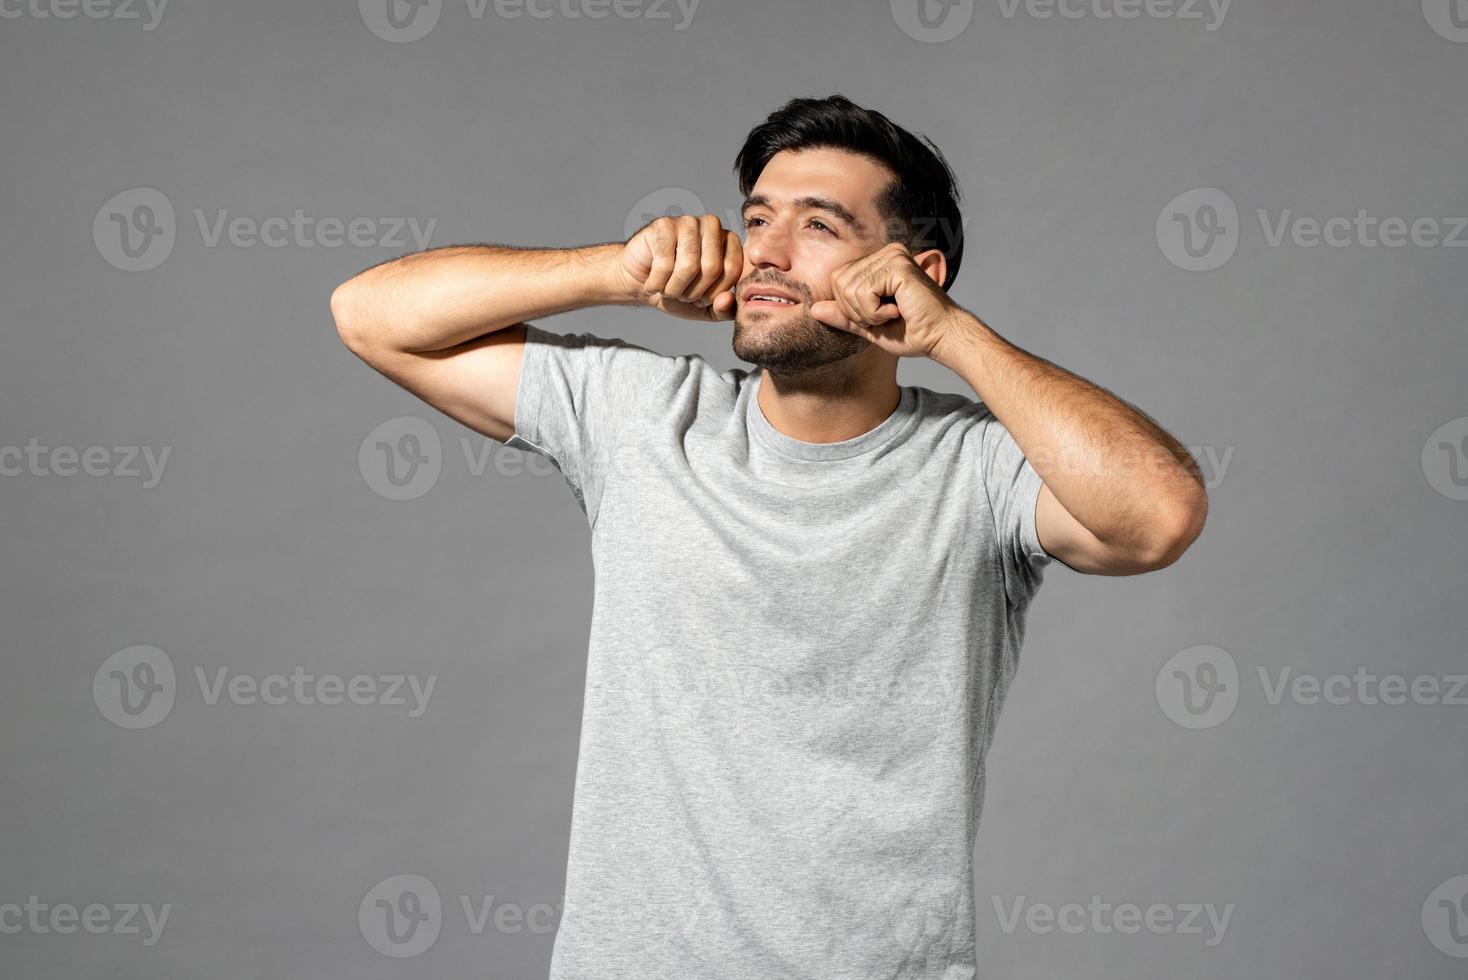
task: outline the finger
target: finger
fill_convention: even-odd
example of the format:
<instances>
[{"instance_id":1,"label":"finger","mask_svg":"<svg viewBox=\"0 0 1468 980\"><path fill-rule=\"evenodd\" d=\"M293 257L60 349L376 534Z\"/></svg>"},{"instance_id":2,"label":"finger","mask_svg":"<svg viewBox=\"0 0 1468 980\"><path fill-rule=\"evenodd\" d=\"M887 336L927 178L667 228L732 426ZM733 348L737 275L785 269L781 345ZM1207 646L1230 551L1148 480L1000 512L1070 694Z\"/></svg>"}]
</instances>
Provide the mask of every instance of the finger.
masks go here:
<instances>
[{"instance_id":1,"label":"finger","mask_svg":"<svg viewBox=\"0 0 1468 980\"><path fill-rule=\"evenodd\" d=\"M701 235L700 246L700 276L689 291L690 295L709 302L718 290L714 289L723 279L725 272L726 231L717 215L705 214L699 219Z\"/></svg>"},{"instance_id":2,"label":"finger","mask_svg":"<svg viewBox=\"0 0 1468 980\"><path fill-rule=\"evenodd\" d=\"M664 294L681 299L693 299L689 287L700 274L700 241L701 231L699 219L691 215L684 214L677 217L677 244L673 271L664 288Z\"/></svg>"},{"instance_id":3,"label":"finger","mask_svg":"<svg viewBox=\"0 0 1468 980\"><path fill-rule=\"evenodd\" d=\"M650 273L642 285L645 294L659 293L663 291L673 270L676 251L676 241L675 224L671 218L663 216L655 220L649 227L648 237L652 258Z\"/></svg>"},{"instance_id":4,"label":"finger","mask_svg":"<svg viewBox=\"0 0 1468 980\"><path fill-rule=\"evenodd\" d=\"M869 264L854 277L855 282L849 292L851 301L858 315L854 318L866 325L878 325L892 318L889 312L883 312L883 299L888 285L889 271L884 262L879 261Z\"/></svg>"},{"instance_id":5,"label":"finger","mask_svg":"<svg viewBox=\"0 0 1468 980\"><path fill-rule=\"evenodd\" d=\"M865 326L852 320L840 312L840 304L834 300L823 300L812 304L811 313L814 318L827 325L853 334L873 343L876 341L875 335Z\"/></svg>"},{"instance_id":6,"label":"finger","mask_svg":"<svg viewBox=\"0 0 1468 980\"><path fill-rule=\"evenodd\" d=\"M833 300L822 300L813 303L810 307L810 313L813 318L824 324L841 329L849 329L850 321L844 314L839 304Z\"/></svg>"},{"instance_id":7,"label":"finger","mask_svg":"<svg viewBox=\"0 0 1468 980\"><path fill-rule=\"evenodd\" d=\"M840 270L833 277L833 299L838 305L842 314L849 323L865 323L866 314L861 305L861 294L864 280L866 259L859 259Z\"/></svg>"},{"instance_id":8,"label":"finger","mask_svg":"<svg viewBox=\"0 0 1468 980\"><path fill-rule=\"evenodd\" d=\"M742 276L744 263L743 245L738 235L732 231L725 231L723 274L714 290L715 294L734 289Z\"/></svg>"},{"instance_id":9,"label":"finger","mask_svg":"<svg viewBox=\"0 0 1468 980\"><path fill-rule=\"evenodd\" d=\"M874 326L889 322L900 317L900 310L897 304L888 297L882 296L877 293L864 290L860 296L860 315L857 319L862 323Z\"/></svg>"},{"instance_id":10,"label":"finger","mask_svg":"<svg viewBox=\"0 0 1468 980\"><path fill-rule=\"evenodd\" d=\"M713 313L717 319L727 319L733 316L736 300L734 293L730 290L724 290L716 295L711 307Z\"/></svg>"},{"instance_id":11,"label":"finger","mask_svg":"<svg viewBox=\"0 0 1468 980\"><path fill-rule=\"evenodd\" d=\"M856 307L858 315L857 319L862 323L872 325L882 322L883 318L878 312L881 305L881 296L869 286L864 285L853 291L852 302Z\"/></svg>"},{"instance_id":12,"label":"finger","mask_svg":"<svg viewBox=\"0 0 1468 980\"><path fill-rule=\"evenodd\" d=\"M852 296L852 288L848 283L835 291L833 299L848 325L861 322L863 317L859 307Z\"/></svg>"}]
</instances>

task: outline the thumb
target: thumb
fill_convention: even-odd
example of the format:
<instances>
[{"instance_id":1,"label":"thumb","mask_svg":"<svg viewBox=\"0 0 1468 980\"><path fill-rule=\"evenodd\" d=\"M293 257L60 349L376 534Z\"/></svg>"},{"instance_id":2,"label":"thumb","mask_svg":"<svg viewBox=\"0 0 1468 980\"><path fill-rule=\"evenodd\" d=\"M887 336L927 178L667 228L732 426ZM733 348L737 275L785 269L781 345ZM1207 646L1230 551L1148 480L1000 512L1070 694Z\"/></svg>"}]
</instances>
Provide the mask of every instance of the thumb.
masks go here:
<instances>
[{"instance_id":1,"label":"thumb","mask_svg":"<svg viewBox=\"0 0 1468 980\"><path fill-rule=\"evenodd\" d=\"M715 296L710 306L710 311L714 319L732 318L735 301L735 296L732 290L724 290Z\"/></svg>"},{"instance_id":2,"label":"thumb","mask_svg":"<svg viewBox=\"0 0 1468 980\"><path fill-rule=\"evenodd\" d=\"M837 303L832 300L823 300L812 303L810 313L813 318L827 325L841 329L849 329L850 323L841 312Z\"/></svg>"}]
</instances>

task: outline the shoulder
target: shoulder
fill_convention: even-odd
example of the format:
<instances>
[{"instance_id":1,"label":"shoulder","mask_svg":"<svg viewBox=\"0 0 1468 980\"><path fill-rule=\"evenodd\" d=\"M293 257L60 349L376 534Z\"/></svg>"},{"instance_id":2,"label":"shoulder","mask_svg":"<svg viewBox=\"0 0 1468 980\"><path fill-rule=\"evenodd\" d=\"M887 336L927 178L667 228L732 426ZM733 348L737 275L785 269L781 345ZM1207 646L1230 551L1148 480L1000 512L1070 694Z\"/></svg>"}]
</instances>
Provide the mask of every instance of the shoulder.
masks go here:
<instances>
[{"instance_id":1,"label":"shoulder","mask_svg":"<svg viewBox=\"0 0 1468 980\"><path fill-rule=\"evenodd\" d=\"M921 425L930 431L961 439L980 434L989 422L997 421L987 405L971 397L959 393L939 391L920 386L906 386L913 389L915 410L919 416Z\"/></svg>"},{"instance_id":2,"label":"shoulder","mask_svg":"<svg viewBox=\"0 0 1468 980\"><path fill-rule=\"evenodd\" d=\"M736 394L749 372L738 368L720 370L700 354L666 354L620 337L598 335L587 332L561 333L527 322L525 326L526 362L534 370L550 367L565 373L579 373L596 377L586 379L608 383L637 400L665 401L683 392L710 398L720 393Z\"/></svg>"}]
</instances>

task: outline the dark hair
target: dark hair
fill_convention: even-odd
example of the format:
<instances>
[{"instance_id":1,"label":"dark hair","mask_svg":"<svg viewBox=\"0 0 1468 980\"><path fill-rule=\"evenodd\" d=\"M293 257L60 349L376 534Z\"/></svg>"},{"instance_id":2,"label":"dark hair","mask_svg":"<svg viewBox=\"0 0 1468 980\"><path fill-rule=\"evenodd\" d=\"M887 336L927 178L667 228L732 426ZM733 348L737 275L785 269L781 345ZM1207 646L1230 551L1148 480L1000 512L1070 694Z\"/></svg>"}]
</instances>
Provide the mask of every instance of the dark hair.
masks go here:
<instances>
[{"instance_id":1,"label":"dark hair","mask_svg":"<svg viewBox=\"0 0 1468 980\"><path fill-rule=\"evenodd\" d=\"M875 205L886 226L889 240L900 241L914 252L937 248L946 256L947 276L941 287L946 291L957 276L963 253L964 239L957 180L938 147L925 136L919 137L896 125L878 111L861 107L838 93L823 99L793 98L750 132L733 165L741 193L747 197L769 160L779 151L831 147L865 155L890 169L896 177L878 194Z\"/></svg>"}]
</instances>

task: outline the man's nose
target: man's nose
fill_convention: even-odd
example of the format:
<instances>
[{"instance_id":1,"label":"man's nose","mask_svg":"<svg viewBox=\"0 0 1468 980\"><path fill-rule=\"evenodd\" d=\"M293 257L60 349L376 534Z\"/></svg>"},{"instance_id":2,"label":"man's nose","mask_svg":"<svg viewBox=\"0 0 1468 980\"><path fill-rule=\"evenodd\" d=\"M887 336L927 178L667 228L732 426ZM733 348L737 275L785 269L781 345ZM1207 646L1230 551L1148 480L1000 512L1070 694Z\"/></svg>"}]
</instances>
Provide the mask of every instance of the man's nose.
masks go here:
<instances>
[{"instance_id":1,"label":"man's nose","mask_svg":"<svg viewBox=\"0 0 1468 980\"><path fill-rule=\"evenodd\" d=\"M790 250L787 243L777 233L766 231L757 238L746 243L744 251L746 260L751 269L770 267L786 270L790 269Z\"/></svg>"}]
</instances>

